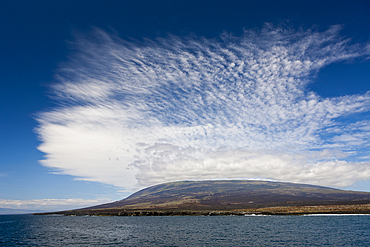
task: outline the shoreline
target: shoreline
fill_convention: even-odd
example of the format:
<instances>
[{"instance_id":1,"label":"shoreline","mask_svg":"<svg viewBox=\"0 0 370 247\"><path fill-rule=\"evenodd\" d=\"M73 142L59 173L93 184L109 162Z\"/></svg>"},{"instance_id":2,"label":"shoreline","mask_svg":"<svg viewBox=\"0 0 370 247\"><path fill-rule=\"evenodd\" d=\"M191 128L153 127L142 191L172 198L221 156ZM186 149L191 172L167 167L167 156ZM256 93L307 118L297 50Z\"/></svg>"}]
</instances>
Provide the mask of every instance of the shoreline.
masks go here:
<instances>
[{"instance_id":1,"label":"shoreline","mask_svg":"<svg viewBox=\"0 0 370 247\"><path fill-rule=\"evenodd\" d=\"M75 216L231 216L229 215L238 216L252 216L283 215L335 215L333 214L342 215L370 215L370 204L353 204L351 205L329 205L307 206L282 206L244 209L220 210L215 210L209 209L205 210L199 209L182 209L178 208L164 209L136 209L114 208L106 209L84 210L72 210L56 212L38 213L32 215L52 215Z\"/></svg>"}]
</instances>

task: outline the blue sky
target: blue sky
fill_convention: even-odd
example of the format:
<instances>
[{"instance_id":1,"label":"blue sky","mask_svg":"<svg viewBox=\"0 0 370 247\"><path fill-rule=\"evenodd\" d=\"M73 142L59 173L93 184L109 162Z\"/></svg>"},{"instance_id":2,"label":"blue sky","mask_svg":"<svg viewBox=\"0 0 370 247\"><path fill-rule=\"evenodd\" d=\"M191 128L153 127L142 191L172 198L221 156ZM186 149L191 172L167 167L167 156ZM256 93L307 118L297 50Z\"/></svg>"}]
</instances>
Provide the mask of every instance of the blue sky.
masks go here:
<instances>
[{"instance_id":1,"label":"blue sky","mask_svg":"<svg viewBox=\"0 0 370 247\"><path fill-rule=\"evenodd\" d=\"M159 183L180 180L223 179L265 179L315 184L339 188L370 191L370 36L369 1L226 1L3 1L0 5L0 87L1 132L0 139L0 208L55 210L68 209L118 200L141 188Z\"/></svg>"}]
</instances>

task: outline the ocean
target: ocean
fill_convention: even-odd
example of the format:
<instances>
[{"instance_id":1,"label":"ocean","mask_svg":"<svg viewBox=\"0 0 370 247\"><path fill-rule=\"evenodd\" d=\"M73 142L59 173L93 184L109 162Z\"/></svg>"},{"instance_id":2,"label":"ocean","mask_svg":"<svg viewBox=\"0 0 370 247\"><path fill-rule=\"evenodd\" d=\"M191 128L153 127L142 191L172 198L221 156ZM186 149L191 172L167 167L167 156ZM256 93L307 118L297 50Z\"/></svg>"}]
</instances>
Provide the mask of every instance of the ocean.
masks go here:
<instances>
[{"instance_id":1,"label":"ocean","mask_svg":"<svg viewBox=\"0 0 370 247\"><path fill-rule=\"evenodd\" d=\"M16 215L0 215L0 246L370 246L370 215L321 215L299 216L174 216L130 217L51 216Z\"/></svg>"}]
</instances>

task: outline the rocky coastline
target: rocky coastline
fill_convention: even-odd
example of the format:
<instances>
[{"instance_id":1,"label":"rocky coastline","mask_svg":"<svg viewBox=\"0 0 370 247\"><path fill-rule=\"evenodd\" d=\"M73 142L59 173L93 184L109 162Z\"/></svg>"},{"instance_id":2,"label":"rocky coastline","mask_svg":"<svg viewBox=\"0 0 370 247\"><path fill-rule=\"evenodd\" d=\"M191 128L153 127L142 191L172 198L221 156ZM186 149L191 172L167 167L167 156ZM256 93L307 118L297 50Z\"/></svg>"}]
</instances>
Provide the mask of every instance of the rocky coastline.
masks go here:
<instances>
[{"instance_id":1,"label":"rocky coastline","mask_svg":"<svg viewBox=\"0 0 370 247\"><path fill-rule=\"evenodd\" d=\"M322 214L370 214L370 204L353 204L351 205L330 205L308 206L283 206L275 207L253 208L246 209L224 210L189 210L173 209L159 210L137 209L111 209L89 210L73 210L57 212L43 213L38 213L34 215L52 215L75 216L231 216L229 215L237 216L260 215L299 215Z\"/></svg>"}]
</instances>

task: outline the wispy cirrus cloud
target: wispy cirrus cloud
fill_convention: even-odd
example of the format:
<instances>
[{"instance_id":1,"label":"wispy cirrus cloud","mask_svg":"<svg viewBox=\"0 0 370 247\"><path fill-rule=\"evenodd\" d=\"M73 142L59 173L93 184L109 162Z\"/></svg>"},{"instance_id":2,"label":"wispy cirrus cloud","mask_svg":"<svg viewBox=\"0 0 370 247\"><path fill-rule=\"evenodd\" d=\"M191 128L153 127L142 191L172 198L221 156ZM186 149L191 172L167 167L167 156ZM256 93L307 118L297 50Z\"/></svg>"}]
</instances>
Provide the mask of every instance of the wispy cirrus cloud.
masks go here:
<instances>
[{"instance_id":1,"label":"wispy cirrus cloud","mask_svg":"<svg viewBox=\"0 0 370 247\"><path fill-rule=\"evenodd\" d=\"M340 26L335 26L324 32L288 30L267 25L261 32L247 31L240 38L224 33L217 39L171 37L140 42L126 41L98 29L90 36L78 37L76 44L79 52L75 54L68 63L62 65L57 76L58 82L53 88L54 96L61 106L38 116L40 125L37 131L42 141L39 149L45 153L45 159L40 162L60 173L72 175L82 180L95 181L122 187L128 190L161 182L186 179L241 178L260 178L310 183L341 187L349 185L359 180L370 179L370 163L352 161L348 158L361 147L369 146L367 119L347 124L340 122L339 118L370 111L370 93L332 98L323 98L306 88L319 70L329 64L370 55L367 46L349 44L349 40L339 37Z\"/></svg>"}]
</instances>

